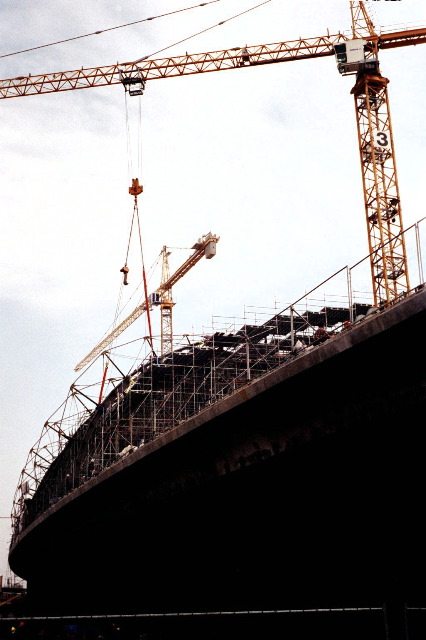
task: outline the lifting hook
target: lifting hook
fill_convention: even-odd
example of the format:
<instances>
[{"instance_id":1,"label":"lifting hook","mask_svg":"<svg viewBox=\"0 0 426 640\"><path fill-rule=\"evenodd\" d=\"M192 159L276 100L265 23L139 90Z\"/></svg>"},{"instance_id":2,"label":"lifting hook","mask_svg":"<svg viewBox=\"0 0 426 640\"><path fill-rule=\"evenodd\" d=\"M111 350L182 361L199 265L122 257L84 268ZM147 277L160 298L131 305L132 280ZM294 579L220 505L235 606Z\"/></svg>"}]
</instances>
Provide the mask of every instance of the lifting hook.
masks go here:
<instances>
[{"instance_id":1,"label":"lifting hook","mask_svg":"<svg viewBox=\"0 0 426 640\"><path fill-rule=\"evenodd\" d=\"M123 273L123 285L128 285L127 277L128 271L129 273L129 269L126 264L125 266L124 265L121 270L119 271Z\"/></svg>"},{"instance_id":2,"label":"lifting hook","mask_svg":"<svg viewBox=\"0 0 426 640\"><path fill-rule=\"evenodd\" d=\"M129 193L135 197L135 200L139 194L143 192L143 186L139 184L139 182L138 178L134 178L136 179L132 179L132 185L129 189Z\"/></svg>"}]
</instances>

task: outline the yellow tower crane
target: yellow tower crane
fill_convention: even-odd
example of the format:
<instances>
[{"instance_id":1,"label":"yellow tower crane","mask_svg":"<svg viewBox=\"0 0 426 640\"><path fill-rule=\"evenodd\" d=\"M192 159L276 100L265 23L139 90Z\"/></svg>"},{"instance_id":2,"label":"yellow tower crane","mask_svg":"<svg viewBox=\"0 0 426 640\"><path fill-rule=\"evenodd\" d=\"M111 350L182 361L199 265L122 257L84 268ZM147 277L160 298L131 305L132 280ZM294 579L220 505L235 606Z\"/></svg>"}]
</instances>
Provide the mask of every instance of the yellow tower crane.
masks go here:
<instances>
[{"instance_id":1,"label":"yellow tower crane","mask_svg":"<svg viewBox=\"0 0 426 640\"><path fill-rule=\"evenodd\" d=\"M148 302L149 306L160 306L161 312L161 353L172 352L173 337L172 332L172 309L173 305L172 296L172 288L204 255L208 260L215 256L218 237L209 232L201 237L193 246L194 251L186 261L170 276L168 272L168 254L167 247L163 247L162 253L163 257L162 280L160 285L154 292L149 295ZM114 340L138 318L147 311L147 304L145 300L111 332L82 360L76 366L74 370L79 371L105 350L108 345Z\"/></svg>"},{"instance_id":2,"label":"yellow tower crane","mask_svg":"<svg viewBox=\"0 0 426 640\"><path fill-rule=\"evenodd\" d=\"M387 87L389 80L381 75L378 55L379 47L403 46L406 32L391 34L385 42L376 32L364 2L351 0L350 5L352 16L352 40L334 45L335 54L339 72L343 75L356 75L356 82L351 92L354 96L365 210L368 233L370 264L375 306L385 306L405 295L410 289L407 259L403 230L402 212L395 160L395 155Z\"/></svg>"},{"instance_id":3,"label":"yellow tower crane","mask_svg":"<svg viewBox=\"0 0 426 640\"><path fill-rule=\"evenodd\" d=\"M204 256L209 260L216 255L216 244L220 238L209 233L197 241L193 246L194 252L177 270L171 277L169 274L169 267L168 258L170 254L165 245L162 250L162 277L160 286L154 294L156 299L152 300L152 304L159 304L161 316L161 354L170 353L173 349L173 339L172 308L174 305L172 298L172 286L179 280Z\"/></svg>"},{"instance_id":4,"label":"yellow tower crane","mask_svg":"<svg viewBox=\"0 0 426 640\"><path fill-rule=\"evenodd\" d=\"M363 189L367 222L371 272L374 299L377 306L386 306L409 292L410 288L403 232L401 208L387 90L389 80L381 75L378 60L379 50L426 43L426 27L413 28L378 34L367 12L365 0L350 0L352 19L352 38L342 33L270 44L264 44L162 59L146 60L78 70L0 80L0 99L102 86L122 83L134 95L140 95L149 80L224 70L239 69L282 62L336 56L339 71L344 75L356 73L356 83L352 90L355 100Z\"/></svg>"}]
</instances>

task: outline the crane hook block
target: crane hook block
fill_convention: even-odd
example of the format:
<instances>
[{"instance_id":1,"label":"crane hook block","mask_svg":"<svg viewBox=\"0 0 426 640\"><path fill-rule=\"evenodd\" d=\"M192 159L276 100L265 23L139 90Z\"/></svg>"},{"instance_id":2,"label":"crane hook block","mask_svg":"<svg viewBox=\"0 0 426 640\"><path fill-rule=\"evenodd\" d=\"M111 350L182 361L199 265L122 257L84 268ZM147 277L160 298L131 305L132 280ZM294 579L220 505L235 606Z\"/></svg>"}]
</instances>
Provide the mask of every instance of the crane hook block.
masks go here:
<instances>
[{"instance_id":1,"label":"crane hook block","mask_svg":"<svg viewBox=\"0 0 426 640\"><path fill-rule=\"evenodd\" d=\"M123 283L124 285L128 285L127 277L128 271L129 273L129 269L126 265L124 266L123 266L121 270L119 271L123 273Z\"/></svg>"},{"instance_id":2,"label":"crane hook block","mask_svg":"<svg viewBox=\"0 0 426 640\"><path fill-rule=\"evenodd\" d=\"M132 179L132 185L129 189L129 193L134 196L136 197L140 194L141 194L143 190L143 186L139 184L139 180L136 178L137 179Z\"/></svg>"}]
</instances>

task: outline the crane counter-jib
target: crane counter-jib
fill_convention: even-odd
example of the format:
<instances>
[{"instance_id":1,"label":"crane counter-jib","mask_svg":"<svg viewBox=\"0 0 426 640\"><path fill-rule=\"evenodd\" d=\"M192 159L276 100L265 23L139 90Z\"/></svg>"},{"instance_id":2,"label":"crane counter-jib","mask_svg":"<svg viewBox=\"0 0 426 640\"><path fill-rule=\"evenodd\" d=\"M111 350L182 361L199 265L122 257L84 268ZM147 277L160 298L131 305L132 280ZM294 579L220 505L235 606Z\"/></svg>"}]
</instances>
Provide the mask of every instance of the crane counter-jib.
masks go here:
<instances>
[{"instance_id":1,"label":"crane counter-jib","mask_svg":"<svg viewBox=\"0 0 426 640\"><path fill-rule=\"evenodd\" d=\"M408 45L413 45L426 43L426 27L411 29L394 32L380 35L378 38L378 43L379 49L384 49L402 47Z\"/></svg>"}]
</instances>

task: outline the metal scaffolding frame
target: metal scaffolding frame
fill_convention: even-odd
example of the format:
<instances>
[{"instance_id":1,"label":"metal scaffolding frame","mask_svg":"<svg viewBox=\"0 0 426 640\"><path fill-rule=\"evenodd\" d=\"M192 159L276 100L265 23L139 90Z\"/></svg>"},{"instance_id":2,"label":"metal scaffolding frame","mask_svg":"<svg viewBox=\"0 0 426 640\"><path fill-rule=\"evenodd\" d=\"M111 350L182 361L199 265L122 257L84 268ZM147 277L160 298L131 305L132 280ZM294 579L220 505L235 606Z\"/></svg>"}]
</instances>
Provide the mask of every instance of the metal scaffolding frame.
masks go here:
<instances>
[{"instance_id":1,"label":"metal scaffolding frame","mask_svg":"<svg viewBox=\"0 0 426 640\"><path fill-rule=\"evenodd\" d=\"M102 381L97 376L88 383L83 384L83 377L93 373L92 362L71 386L66 399L44 424L39 439L29 452L25 466L21 472L12 507L12 543L25 528L61 499L137 449L152 441L211 405L271 371L288 363L308 349L315 348L314 332L322 321L335 335L344 329L344 323L360 321L371 313L383 310L389 305L375 307L369 280L370 255L351 267L344 267L293 303L270 308L248 307L243 318L212 319L212 326L200 335L174 336L174 350L157 357L145 338L141 338L146 347L145 357L126 375L117 364L119 357L129 358L123 351L126 344L99 355L104 361ZM426 217L404 231L408 244L413 273L417 262L417 274L412 293L424 286L423 254L425 234L420 234L420 225L426 225ZM118 376L112 377L113 368Z\"/></svg>"},{"instance_id":2,"label":"metal scaffolding frame","mask_svg":"<svg viewBox=\"0 0 426 640\"><path fill-rule=\"evenodd\" d=\"M321 320L337 332L356 314L365 313L371 304L348 307L322 307L316 311L305 310L304 304L291 306L260 324L243 324L239 329L220 331L191 340L186 335L186 343L161 357L150 355L131 373L115 381L113 388L99 404L73 384L66 402L80 404L82 409L61 420L45 424L43 434L50 433L51 444L42 444L42 440L32 449L15 496L13 516L15 537L40 515L59 500L135 450L198 413L208 406L235 392L251 381L297 357L295 346L298 339L304 340L304 350L313 346L313 333Z\"/></svg>"}]
</instances>

